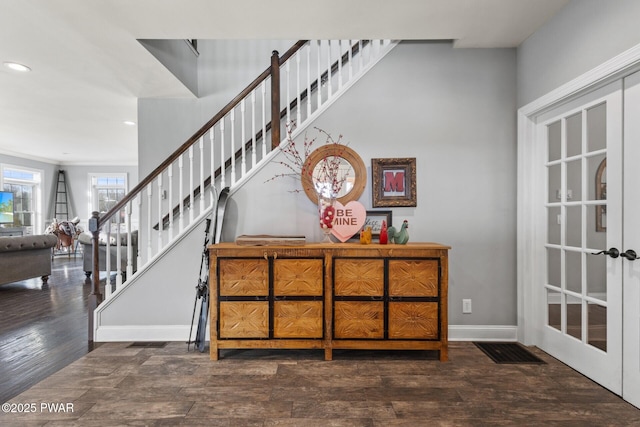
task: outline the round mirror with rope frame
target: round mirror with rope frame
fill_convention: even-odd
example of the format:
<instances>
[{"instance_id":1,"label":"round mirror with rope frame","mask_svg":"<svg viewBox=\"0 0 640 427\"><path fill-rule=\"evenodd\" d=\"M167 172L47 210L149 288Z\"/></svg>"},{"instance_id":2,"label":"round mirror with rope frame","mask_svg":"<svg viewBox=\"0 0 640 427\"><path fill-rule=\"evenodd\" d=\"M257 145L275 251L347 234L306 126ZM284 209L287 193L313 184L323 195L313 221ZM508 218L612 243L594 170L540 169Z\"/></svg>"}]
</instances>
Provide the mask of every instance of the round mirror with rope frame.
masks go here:
<instances>
[{"instance_id":1,"label":"round mirror with rope frame","mask_svg":"<svg viewBox=\"0 0 640 427\"><path fill-rule=\"evenodd\" d=\"M303 189L310 200L314 203L318 203L318 197L314 180L314 172L321 161L329 157L339 157L344 165L348 164L350 171L344 183L348 186L346 193L337 197L338 201L343 204L356 200L360 197L366 185L366 169L364 163L358 154L352 149L344 145L338 144L329 144L320 147L313 151L307 158L301 172L301 180Z\"/></svg>"}]
</instances>

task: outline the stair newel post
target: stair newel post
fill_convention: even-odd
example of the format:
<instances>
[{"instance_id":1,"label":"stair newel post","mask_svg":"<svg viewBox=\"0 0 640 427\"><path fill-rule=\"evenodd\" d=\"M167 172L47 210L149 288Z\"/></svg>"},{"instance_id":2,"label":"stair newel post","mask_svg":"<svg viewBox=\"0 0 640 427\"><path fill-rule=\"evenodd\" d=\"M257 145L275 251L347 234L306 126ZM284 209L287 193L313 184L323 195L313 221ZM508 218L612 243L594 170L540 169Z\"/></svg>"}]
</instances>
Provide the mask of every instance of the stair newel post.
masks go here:
<instances>
[{"instance_id":1,"label":"stair newel post","mask_svg":"<svg viewBox=\"0 0 640 427\"><path fill-rule=\"evenodd\" d=\"M103 297L100 291L99 258L99 212L94 211L88 222L88 229L92 234L92 254L93 264L92 268L93 272L92 279L92 288L88 300L88 338L91 343L94 339L94 318L93 314L102 301Z\"/></svg>"},{"instance_id":2,"label":"stair newel post","mask_svg":"<svg viewBox=\"0 0 640 427\"><path fill-rule=\"evenodd\" d=\"M278 148L280 141L280 67L279 54L277 50L272 51L271 64L271 128L272 150Z\"/></svg>"}]
</instances>

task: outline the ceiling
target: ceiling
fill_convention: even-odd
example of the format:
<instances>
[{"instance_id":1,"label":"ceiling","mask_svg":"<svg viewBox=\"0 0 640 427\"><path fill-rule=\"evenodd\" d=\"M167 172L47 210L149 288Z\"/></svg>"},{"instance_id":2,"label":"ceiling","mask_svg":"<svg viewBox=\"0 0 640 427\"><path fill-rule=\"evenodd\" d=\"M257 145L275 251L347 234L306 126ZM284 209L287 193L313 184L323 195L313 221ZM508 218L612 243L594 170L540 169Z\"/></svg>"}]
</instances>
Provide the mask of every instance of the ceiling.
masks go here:
<instances>
[{"instance_id":1,"label":"ceiling","mask_svg":"<svg viewBox=\"0 0 640 427\"><path fill-rule=\"evenodd\" d=\"M361 38L414 39L454 39L456 47L516 47L564 6L569 0L326 0L321 2L304 0L134 0L0 0L0 62L12 61L28 65L33 71L21 74L0 65L0 153L59 164L82 164L137 165L137 127L122 123L137 120L137 98L194 97L191 92L138 43L137 39L353 39Z\"/></svg>"}]
</instances>

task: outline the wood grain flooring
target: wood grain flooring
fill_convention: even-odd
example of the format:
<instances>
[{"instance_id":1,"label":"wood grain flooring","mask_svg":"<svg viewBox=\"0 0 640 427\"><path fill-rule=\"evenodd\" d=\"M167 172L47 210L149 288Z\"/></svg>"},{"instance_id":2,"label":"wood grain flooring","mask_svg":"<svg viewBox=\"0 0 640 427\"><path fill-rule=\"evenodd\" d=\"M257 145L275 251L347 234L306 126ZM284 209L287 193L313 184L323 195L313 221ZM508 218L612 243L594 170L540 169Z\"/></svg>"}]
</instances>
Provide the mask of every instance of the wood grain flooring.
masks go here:
<instances>
[{"instance_id":1,"label":"wood grain flooring","mask_svg":"<svg viewBox=\"0 0 640 427\"><path fill-rule=\"evenodd\" d=\"M75 259L64 256L56 256L53 260L52 273L47 285L43 285L39 278L22 281L0 286L0 402L4 402L91 351L88 340L87 299L91 289L90 285L85 283L85 275L82 269L81 255Z\"/></svg>"},{"instance_id":2,"label":"wood grain flooring","mask_svg":"<svg viewBox=\"0 0 640 427\"><path fill-rule=\"evenodd\" d=\"M470 342L450 342L449 362L438 362L436 353L417 351L334 351L334 361L324 361L323 350L222 350L222 360L210 361L208 353L188 352L185 342L172 342L161 348L131 347L129 343L105 343L87 353L85 300L88 288L74 279L75 267L53 273L49 290L28 289L0 291L0 297L14 293L47 292L49 308L38 307L39 317L29 321L33 295L20 304L16 294L10 307L2 305L0 369L3 395L11 394L10 390L25 389L8 399L9 409L21 412L0 412L0 425L5 426L294 426L392 426L640 426L640 410L536 348L529 349L547 364L497 365ZM69 275L69 289L64 291L61 278L55 281L55 273ZM66 362L54 360L68 351ZM25 386L19 377L35 384ZM46 365L31 373L37 364ZM7 380L7 375L16 375L17 379Z\"/></svg>"}]
</instances>

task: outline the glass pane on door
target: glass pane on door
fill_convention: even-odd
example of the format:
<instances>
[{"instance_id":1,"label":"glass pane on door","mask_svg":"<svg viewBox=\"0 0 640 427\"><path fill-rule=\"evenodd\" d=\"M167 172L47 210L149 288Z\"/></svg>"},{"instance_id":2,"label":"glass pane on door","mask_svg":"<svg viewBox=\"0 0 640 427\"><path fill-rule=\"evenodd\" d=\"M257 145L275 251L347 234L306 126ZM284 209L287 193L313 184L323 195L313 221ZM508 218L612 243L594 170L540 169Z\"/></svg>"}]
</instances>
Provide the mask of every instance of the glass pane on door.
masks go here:
<instances>
[{"instance_id":1,"label":"glass pane on door","mask_svg":"<svg viewBox=\"0 0 640 427\"><path fill-rule=\"evenodd\" d=\"M568 296L567 301L566 309L567 317L567 334L574 337L578 339L582 339L582 301L579 297Z\"/></svg>"},{"instance_id":2,"label":"glass pane on door","mask_svg":"<svg viewBox=\"0 0 640 427\"><path fill-rule=\"evenodd\" d=\"M588 343L593 346L603 351L607 352L607 336L606 332L607 318L607 307L598 304L588 303L587 307L588 325Z\"/></svg>"},{"instance_id":3,"label":"glass pane on door","mask_svg":"<svg viewBox=\"0 0 640 427\"><path fill-rule=\"evenodd\" d=\"M606 225L606 104L600 104L570 114L547 126L548 145L547 170L547 268L546 294L547 298L547 325L571 337L605 351L607 347L606 334L607 256L591 254L606 249L607 238Z\"/></svg>"},{"instance_id":4,"label":"glass pane on door","mask_svg":"<svg viewBox=\"0 0 640 427\"><path fill-rule=\"evenodd\" d=\"M561 296L560 292L551 289L547 289L547 325L558 330L561 330Z\"/></svg>"}]
</instances>

